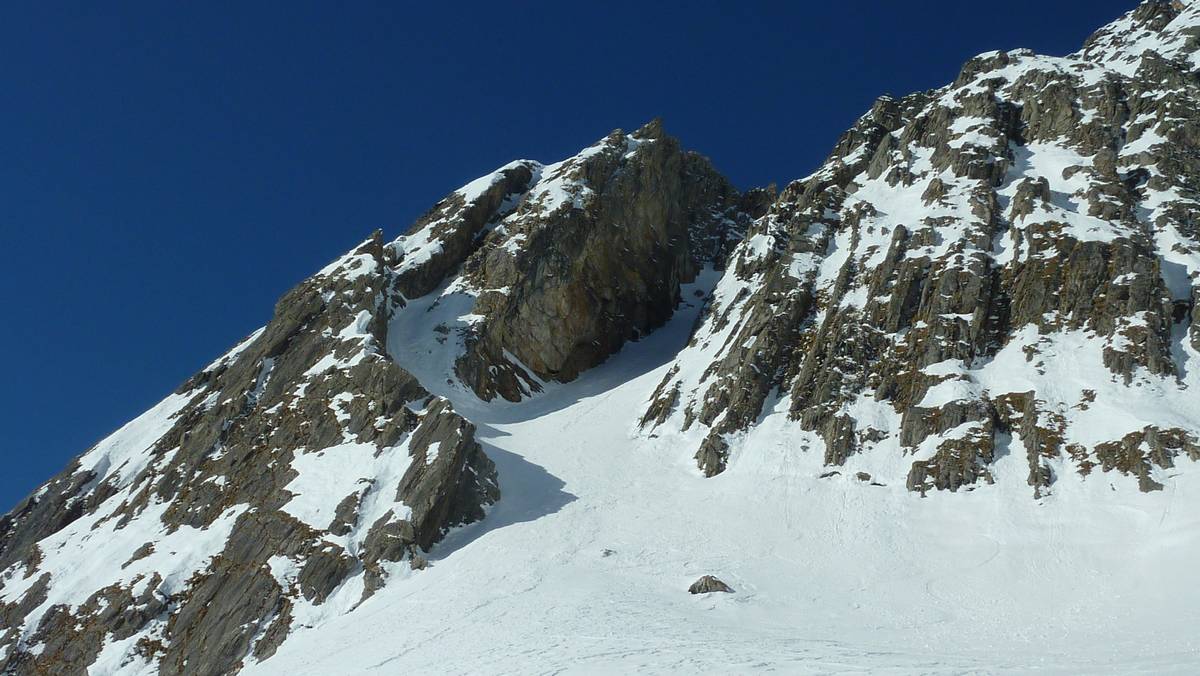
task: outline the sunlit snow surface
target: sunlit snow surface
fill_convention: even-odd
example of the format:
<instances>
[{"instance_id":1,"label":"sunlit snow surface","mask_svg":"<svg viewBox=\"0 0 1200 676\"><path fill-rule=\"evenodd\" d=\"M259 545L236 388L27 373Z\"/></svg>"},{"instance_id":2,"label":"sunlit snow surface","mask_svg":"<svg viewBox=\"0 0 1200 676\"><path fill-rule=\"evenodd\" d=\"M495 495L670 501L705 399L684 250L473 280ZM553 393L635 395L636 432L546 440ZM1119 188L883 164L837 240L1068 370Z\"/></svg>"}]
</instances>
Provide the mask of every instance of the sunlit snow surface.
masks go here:
<instances>
[{"instance_id":1,"label":"sunlit snow surface","mask_svg":"<svg viewBox=\"0 0 1200 676\"><path fill-rule=\"evenodd\" d=\"M1200 553L1200 474L1183 462L1163 493L1141 494L1130 477L1095 473L1085 481L1063 471L1050 497L1032 500L1023 453L1005 453L992 468L998 483L977 491L917 497L901 481L912 460L895 453L873 453L876 473L886 486L869 486L847 473L824 480L820 443L772 412L744 439L725 474L702 479L681 438L639 436L633 426L648 397L688 335L697 307L680 312L668 325L577 380L519 404L482 405L447 385L445 392L479 428L478 435L499 470L504 496L484 521L455 531L433 550L431 568L393 581L356 610L290 637L274 658L246 670L250 674L429 673L636 673L778 671L793 673L1131 672L1193 673L1200 668L1200 591L1191 576ZM691 596L686 587L702 574L715 574L736 589L735 595Z\"/></svg>"}]
</instances>

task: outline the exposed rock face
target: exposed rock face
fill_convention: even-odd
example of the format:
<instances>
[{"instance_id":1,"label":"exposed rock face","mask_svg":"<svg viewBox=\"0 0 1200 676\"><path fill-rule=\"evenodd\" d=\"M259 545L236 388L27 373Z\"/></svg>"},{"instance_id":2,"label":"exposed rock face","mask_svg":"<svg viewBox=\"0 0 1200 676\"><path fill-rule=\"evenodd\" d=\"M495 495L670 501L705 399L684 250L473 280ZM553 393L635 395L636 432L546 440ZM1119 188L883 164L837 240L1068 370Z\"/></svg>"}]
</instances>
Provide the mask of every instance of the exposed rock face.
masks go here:
<instances>
[{"instance_id":1,"label":"exposed rock face","mask_svg":"<svg viewBox=\"0 0 1200 676\"><path fill-rule=\"evenodd\" d=\"M376 235L280 299L273 320L150 411L90 450L0 521L0 667L4 673L84 673L92 664L156 667L161 673L228 673L270 656L295 627L348 611L383 585L398 566L416 571L429 565L424 555L450 528L479 520L500 494L495 469L474 438L474 427L408 369L424 369L430 387L457 376L484 399L526 397L544 379L568 380L669 318L685 284L705 266L717 268L753 218L765 212L770 192L738 193L698 155L685 152L653 122L633 134L613 133L577 156L551 166L527 160L512 163L450 194L390 245ZM419 351L428 344L448 346L449 361L436 364ZM429 326L430 312L445 302L452 322ZM84 576L73 570L97 559Z\"/></svg>"},{"instance_id":2,"label":"exposed rock face","mask_svg":"<svg viewBox=\"0 0 1200 676\"><path fill-rule=\"evenodd\" d=\"M723 593L732 593L735 591L725 583L712 575L705 575L700 578L690 586L688 591L692 594Z\"/></svg>"},{"instance_id":3,"label":"exposed rock face","mask_svg":"<svg viewBox=\"0 0 1200 676\"><path fill-rule=\"evenodd\" d=\"M388 251L377 236L282 298L272 321L147 413L93 448L0 521L0 672L80 674L105 651L106 664L156 663L161 673L214 674L236 671L244 660L268 657L296 623L323 612L325 604L349 608L385 583L391 566L431 546L451 527L479 519L498 495L495 470L473 437L474 426L454 413L446 400L432 396L380 348L386 344L388 290L397 282Z\"/></svg>"},{"instance_id":4,"label":"exposed rock face","mask_svg":"<svg viewBox=\"0 0 1200 676\"><path fill-rule=\"evenodd\" d=\"M479 247L480 241L497 222L511 213L541 175L543 168L538 162L523 160L508 164L477 183L450 194L414 224L407 235L398 239L395 248L404 253L397 276L397 288L405 297L415 298L433 291Z\"/></svg>"},{"instance_id":5,"label":"exposed rock face","mask_svg":"<svg viewBox=\"0 0 1200 676\"><path fill-rule=\"evenodd\" d=\"M882 455L913 456L907 487L914 491L953 490L992 480L996 458L1023 446L1033 493L1043 495L1055 481L1055 468L1073 464L1082 474L1096 466L1135 475L1145 490L1156 486L1149 474L1188 450L1200 427L1195 394L1187 390L1200 341L1195 303L1200 290L1200 237L1196 222L1200 181L1200 10L1192 3L1148 2L1090 38L1082 51L1066 58L1040 57L1028 51L994 52L971 59L951 86L898 99L883 97L839 142L820 170L787 186L734 252L701 326L651 400L641 424L658 435L674 432L693 447L699 467L710 476L726 470L736 438L776 411L797 423L796 449L823 448L825 464L866 463Z\"/></svg>"},{"instance_id":6,"label":"exposed rock face","mask_svg":"<svg viewBox=\"0 0 1200 676\"><path fill-rule=\"evenodd\" d=\"M545 166L527 161L513 163L449 196L393 246L404 256L402 279L422 280L401 285L406 295L426 292L455 265L463 269L448 291L471 296L471 323L459 327L465 345L455 361L455 372L480 398L518 400L541 389L540 381L570 381L632 340L666 322L679 300L679 284L692 281L703 265L719 265L730 246L738 241L752 217L764 213L770 194L761 190L741 195L699 155L682 151L656 120L630 135L616 131L571 159Z\"/></svg>"}]
</instances>

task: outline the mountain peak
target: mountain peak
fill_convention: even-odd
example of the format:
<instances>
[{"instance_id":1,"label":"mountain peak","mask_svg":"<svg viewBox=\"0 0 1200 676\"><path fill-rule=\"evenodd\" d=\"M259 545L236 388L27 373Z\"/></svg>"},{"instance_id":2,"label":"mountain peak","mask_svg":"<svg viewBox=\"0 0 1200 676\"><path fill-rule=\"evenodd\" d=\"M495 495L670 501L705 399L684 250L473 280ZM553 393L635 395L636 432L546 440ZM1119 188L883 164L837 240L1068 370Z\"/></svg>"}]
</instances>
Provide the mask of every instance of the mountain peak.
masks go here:
<instances>
[{"instance_id":1,"label":"mountain peak","mask_svg":"<svg viewBox=\"0 0 1200 676\"><path fill-rule=\"evenodd\" d=\"M662 138L666 135L663 124L662 118L657 116L636 130L632 135L641 139L657 139Z\"/></svg>"}]
</instances>

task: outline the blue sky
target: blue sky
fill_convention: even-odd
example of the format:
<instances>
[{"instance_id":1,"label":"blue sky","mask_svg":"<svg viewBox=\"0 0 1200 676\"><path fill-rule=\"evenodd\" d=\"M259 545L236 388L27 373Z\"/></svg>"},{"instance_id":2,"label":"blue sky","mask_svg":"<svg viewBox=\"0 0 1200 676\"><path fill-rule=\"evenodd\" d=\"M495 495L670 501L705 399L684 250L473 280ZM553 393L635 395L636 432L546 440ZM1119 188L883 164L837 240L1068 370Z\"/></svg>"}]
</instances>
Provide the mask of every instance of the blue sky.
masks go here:
<instances>
[{"instance_id":1,"label":"blue sky","mask_svg":"<svg viewBox=\"0 0 1200 676\"><path fill-rule=\"evenodd\" d=\"M1004 4L946 1L911 3L738 2L606 3L121 3L11 3L0 12L0 277L7 299L0 339L4 385L0 389L0 511L6 510L90 445L148 407L268 318L279 295L379 227L392 237L449 190L512 159L560 160L615 128L631 129L658 115L685 146L700 151L742 188L806 175L877 96L937 87L953 79L964 59L989 49L1026 47L1055 55L1074 51L1093 30L1133 7L1133 0L1010 0Z\"/></svg>"}]
</instances>

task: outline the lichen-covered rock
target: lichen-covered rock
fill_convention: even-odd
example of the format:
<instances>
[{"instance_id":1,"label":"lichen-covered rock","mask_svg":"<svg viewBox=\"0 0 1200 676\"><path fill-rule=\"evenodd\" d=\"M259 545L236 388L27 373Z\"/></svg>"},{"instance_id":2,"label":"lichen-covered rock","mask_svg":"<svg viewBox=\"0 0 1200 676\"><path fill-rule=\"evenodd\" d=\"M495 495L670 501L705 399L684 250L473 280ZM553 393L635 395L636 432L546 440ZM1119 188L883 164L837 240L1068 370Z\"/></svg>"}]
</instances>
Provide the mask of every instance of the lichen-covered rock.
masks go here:
<instances>
[{"instance_id":1,"label":"lichen-covered rock","mask_svg":"<svg viewBox=\"0 0 1200 676\"><path fill-rule=\"evenodd\" d=\"M691 281L702 266L722 258L727 246L739 237L741 196L702 157L684 152L655 122L629 135L616 132L576 158L547 170L535 190L503 224L505 241L487 241L466 265L470 278L480 289L504 289L503 293L482 294L473 309L481 318L466 335L465 352L456 363L458 375L482 398L520 399L545 380L570 381L632 340L665 323L679 300L679 284Z\"/></svg>"}]
</instances>

